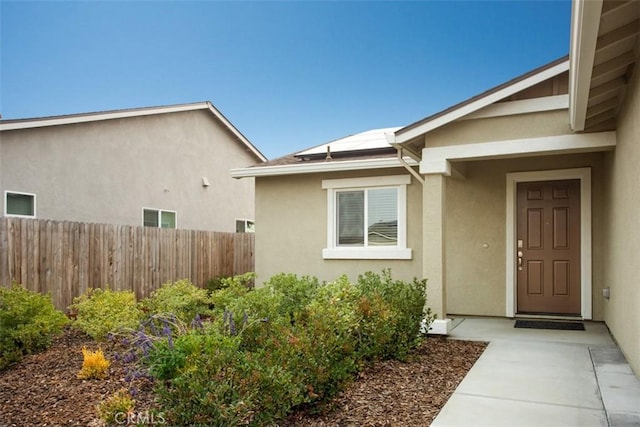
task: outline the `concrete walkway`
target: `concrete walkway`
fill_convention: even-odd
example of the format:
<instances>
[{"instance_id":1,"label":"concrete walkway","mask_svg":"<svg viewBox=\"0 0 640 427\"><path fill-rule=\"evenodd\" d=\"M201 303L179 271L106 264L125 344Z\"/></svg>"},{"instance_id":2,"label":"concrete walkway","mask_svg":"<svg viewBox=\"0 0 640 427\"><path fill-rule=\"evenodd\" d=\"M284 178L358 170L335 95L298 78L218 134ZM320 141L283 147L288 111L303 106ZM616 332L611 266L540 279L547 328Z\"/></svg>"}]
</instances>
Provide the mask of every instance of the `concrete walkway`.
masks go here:
<instances>
[{"instance_id":1,"label":"concrete walkway","mask_svg":"<svg viewBox=\"0 0 640 427\"><path fill-rule=\"evenodd\" d=\"M506 427L530 426L534 427L577 426L640 426L640 380L634 375L619 349L613 341L605 325L597 322L585 322L586 331L539 330L514 328L514 320L489 318L455 319L451 338L468 340L489 341L488 347L459 386L431 425L437 427L477 426Z\"/></svg>"}]
</instances>

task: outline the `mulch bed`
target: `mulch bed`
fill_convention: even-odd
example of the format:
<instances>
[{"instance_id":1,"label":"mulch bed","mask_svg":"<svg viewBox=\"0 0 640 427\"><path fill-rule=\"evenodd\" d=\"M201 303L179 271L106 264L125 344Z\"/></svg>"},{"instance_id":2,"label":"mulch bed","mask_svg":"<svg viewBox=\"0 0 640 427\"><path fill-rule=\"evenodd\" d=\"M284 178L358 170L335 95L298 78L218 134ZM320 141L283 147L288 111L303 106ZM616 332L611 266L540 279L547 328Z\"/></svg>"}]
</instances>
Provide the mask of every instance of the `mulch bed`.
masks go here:
<instances>
[{"instance_id":1,"label":"mulch bed","mask_svg":"<svg viewBox=\"0 0 640 427\"><path fill-rule=\"evenodd\" d=\"M125 367L114 360L115 354L124 350L111 343L104 343L100 345L89 336L75 329L67 327L62 334L54 339L50 348L43 352L26 356L21 362L5 371L0 373L0 427L45 426L98 426L102 424L98 418L97 405L111 396L121 388L127 388L131 385L139 391L136 395L136 410L144 411L153 407L154 399L150 383L140 380L133 384L125 380L126 374ZM86 380L78 379L77 375L83 363L82 346L92 350L102 348L106 356L111 362L108 379L94 379Z\"/></svg>"},{"instance_id":2,"label":"mulch bed","mask_svg":"<svg viewBox=\"0 0 640 427\"><path fill-rule=\"evenodd\" d=\"M420 347L413 352L406 363L392 360L378 363L361 373L355 382L349 387L328 406L326 413L317 416L307 413L298 413L291 416L284 425L292 427L376 426L426 426L430 424L486 347L487 343L453 340L440 337L429 337Z\"/></svg>"},{"instance_id":3,"label":"mulch bed","mask_svg":"<svg viewBox=\"0 0 640 427\"><path fill-rule=\"evenodd\" d=\"M292 427L313 426L424 426L431 422L486 347L486 343L454 340L430 336L405 362L391 361L380 362L360 374L353 383L318 414L310 411L300 411L289 417L283 425ZM0 427L31 426L100 426L96 408L99 403L130 384L125 379L125 368L114 359L114 354L122 349L109 345L102 345L106 356L112 361L109 378L104 380L81 380L76 377L82 365L82 346L93 350L99 347L89 336L68 327L63 334L55 339L51 347L42 353L27 356L18 364L0 373ZM136 413L150 410L156 406L150 383L138 379L135 385Z\"/></svg>"}]
</instances>

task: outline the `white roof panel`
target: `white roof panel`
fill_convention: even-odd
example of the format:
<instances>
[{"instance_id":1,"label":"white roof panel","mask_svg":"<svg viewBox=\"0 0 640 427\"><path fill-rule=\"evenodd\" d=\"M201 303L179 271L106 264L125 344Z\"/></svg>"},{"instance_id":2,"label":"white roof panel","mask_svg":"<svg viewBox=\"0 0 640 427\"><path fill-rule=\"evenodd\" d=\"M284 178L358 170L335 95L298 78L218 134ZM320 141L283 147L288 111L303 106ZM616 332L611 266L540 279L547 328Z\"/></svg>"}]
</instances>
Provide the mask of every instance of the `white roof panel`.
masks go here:
<instances>
[{"instance_id":1,"label":"white roof panel","mask_svg":"<svg viewBox=\"0 0 640 427\"><path fill-rule=\"evenodd\" d=\"M296 157L301 157L313 155L319 155L327 153L327 147L330 148L331 153L346 152L377 149L391 147L387 141L385 134L394 132L401 127L391 127L389 128L384 128L371 130L352 135L339 139L330 142L295 154Z\"/></svg>"}]
</instances>

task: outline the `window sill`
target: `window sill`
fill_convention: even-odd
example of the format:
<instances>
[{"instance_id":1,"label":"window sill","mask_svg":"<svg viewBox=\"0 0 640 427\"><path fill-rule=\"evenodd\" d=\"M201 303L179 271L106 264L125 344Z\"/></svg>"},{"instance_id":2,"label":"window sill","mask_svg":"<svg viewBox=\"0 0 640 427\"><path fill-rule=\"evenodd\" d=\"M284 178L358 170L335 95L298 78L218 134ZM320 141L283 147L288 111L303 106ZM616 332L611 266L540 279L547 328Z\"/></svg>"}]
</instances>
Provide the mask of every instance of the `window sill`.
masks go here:
<instances>
[{"instance_id":1,"label":"window sill","mask_svg":"<svg viewBox=\"0 0 640 427\"><path fill-rule=\"evenodd\" d=\"M324 248L322 254L324 259L391 259L408 260L412 259L412 249L404 248Z\"/></svg>"}]
</instances>

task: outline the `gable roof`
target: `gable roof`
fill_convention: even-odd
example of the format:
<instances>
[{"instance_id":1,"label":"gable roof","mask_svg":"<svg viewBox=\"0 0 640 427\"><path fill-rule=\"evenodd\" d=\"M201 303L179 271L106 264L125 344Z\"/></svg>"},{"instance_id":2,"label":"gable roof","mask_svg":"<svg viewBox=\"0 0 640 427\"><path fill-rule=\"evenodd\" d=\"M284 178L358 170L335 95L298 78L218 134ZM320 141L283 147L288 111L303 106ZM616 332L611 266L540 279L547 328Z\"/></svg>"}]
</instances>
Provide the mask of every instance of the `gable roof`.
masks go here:
<instances>
[{"instance_id":1,"label":"gable roof","mask_svg":"<svg viewBox=\"0 0 640 427\"><path fill-rule=\"evenodd\" d=\"M239 141L258 159L263 162L268 159L209 101L201 102L166 106L148 107L116 110L45 117L5 120L0 120L0 131L14 130L82 123L125 118L189 111L206 110L210 112L222 125L228 129L235 138Z\"/></svg>"},{"instance_id":2,"label":"gable roof","mask_svg":"<svg viewBox=\"0 0 640 427\"><path fill-rule=\"evenodd\" d=\"M557 76L569 69L569 60L566 56L522 75L442 111L404 127L395 132L392 143L403 144L437 128L441 127L524 90L553 77Z\"/></svg>"}]
</instances>

